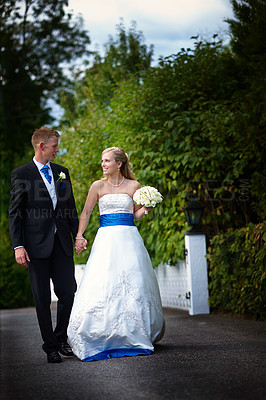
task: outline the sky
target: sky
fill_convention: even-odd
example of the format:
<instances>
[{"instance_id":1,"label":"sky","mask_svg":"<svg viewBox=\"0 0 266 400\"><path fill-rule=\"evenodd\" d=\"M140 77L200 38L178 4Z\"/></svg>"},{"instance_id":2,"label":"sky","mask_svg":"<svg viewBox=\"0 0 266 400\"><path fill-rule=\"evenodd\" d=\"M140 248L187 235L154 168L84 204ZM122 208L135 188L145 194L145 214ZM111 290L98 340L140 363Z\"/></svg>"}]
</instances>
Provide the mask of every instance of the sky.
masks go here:
<instances>
[{"instance_id":1,"label":"sky","mask_svg":"<svg viewBox=\"0 0 266 400\"><path fill-rule=\"evenodd\" d=\"M154 44L154 64L161 55L165 57L179 52L182 47L187 48L193 48L193 41L190 36L200 35L201 38L211 38L213 34L217 33L226 39L228 28L228 24L224 22L224 19L233 17L232 7L229 0L69 0L69 5L68 9L73 11L75 15L80 13L83 17L85 23L84 28L88 30L91 41L90 50L97 50L104 55L104 45L108 40L109 35L116 36L116 27L120 22L120 18L123 18L127 32L132 20L137 22L137 31L142 31L147 45Z\"/></svg>"},{"instance_id":2,"label":"sky","mask_svg":"<svg viewBox=\"0 0 266 400\"><path fill-rule=\"evenodd\" d=\"M224 22L224 18L232 18L233 14L230 0L69 0L69 6L66 10L73 10L74 15L81 14L84 20L84 28L88 30L91 41L89 48L92 51L97 50L104 56L104 44L107 43L109 35L116 36L116 28L122 17L127 31L130 27L133 20L137 23L136 31L142 31L144 36L146 45L154 44L153 66L157 65L157 61L160 56L166 57L172 54L176 54L183 48L194 48L194 40L189 38L197 35L206 39L212 38L213 34L218 33L220 37L228 40L228 24ZM62 108L49 99L48 105L52 108L51 114L58 120L62 114ZM82 69L82 59L80 63L76 63L77 69Z\"/></svg>"}]
</instances>

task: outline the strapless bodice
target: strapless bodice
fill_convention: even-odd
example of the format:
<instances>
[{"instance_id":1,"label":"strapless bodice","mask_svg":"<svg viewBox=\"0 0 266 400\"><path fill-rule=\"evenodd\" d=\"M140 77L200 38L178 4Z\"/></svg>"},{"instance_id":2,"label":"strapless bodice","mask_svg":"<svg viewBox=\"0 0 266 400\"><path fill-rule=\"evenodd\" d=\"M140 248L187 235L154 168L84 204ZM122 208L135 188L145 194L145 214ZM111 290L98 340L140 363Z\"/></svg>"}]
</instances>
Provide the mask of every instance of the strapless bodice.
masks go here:
<instances>
[{"instance_id":1,"label":"strapless bodice","mask_svg":"<svg viewBox=\"0 0 266 400\"><path fill-rule=\"evenodd\" d=\"M99 200L99 207L100 215L108 214L121 213L128 213L133 214L134 207L133 200L128 194L104 194Z\"/></svg>"}]
</instances>

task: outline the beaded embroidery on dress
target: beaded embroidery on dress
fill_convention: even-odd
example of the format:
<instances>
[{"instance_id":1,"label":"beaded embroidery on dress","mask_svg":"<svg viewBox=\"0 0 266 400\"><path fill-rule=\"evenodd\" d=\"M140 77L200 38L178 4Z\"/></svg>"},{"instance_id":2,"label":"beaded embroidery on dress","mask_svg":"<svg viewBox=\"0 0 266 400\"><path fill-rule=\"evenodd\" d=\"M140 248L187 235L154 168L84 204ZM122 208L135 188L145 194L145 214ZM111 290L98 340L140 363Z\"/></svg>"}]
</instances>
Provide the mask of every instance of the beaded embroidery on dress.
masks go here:
<instances>
[{"instance_id":1,"label":"beaded embroidery on dress","mask_svg":"<svg viewBox=\"0 0 266 400\"><path fill-rule=\"evenodd\" d=\"M113 357L132 356L142 354L151 354L154 350L153 344L163 336L164 326L164 320L158 284L148 253L136 226L124 224L128 217L133 217L133 200L128 194L108 194L101 197L99 201L100 216L108 219L106 223L98 229L85 270L83 277L74 301L68 329L68 341L75 355L84 361L98 360ZM113 221L115 217L115 224L108 225L109 217Z\"/></svg>"}]
</instances>

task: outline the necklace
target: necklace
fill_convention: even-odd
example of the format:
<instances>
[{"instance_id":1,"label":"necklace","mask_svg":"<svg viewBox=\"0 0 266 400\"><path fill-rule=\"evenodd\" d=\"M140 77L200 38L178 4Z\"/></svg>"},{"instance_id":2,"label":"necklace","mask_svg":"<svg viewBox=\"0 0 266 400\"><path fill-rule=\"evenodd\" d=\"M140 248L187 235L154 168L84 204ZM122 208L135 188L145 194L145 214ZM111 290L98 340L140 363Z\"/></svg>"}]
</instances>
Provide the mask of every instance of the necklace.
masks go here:
<instances>
[{"instance_id":1,"label":"necklace","mask_svg":"<svg viewBox=\"0 0 266 400\"><path fill-rule=\"evenodd\" d=\"M112 186L117 187L121 185L124 181L125 177L124 179L124 175L120 183L118 184L113 184L108 178L108 181Z\"/></svg>"}]
</instances>

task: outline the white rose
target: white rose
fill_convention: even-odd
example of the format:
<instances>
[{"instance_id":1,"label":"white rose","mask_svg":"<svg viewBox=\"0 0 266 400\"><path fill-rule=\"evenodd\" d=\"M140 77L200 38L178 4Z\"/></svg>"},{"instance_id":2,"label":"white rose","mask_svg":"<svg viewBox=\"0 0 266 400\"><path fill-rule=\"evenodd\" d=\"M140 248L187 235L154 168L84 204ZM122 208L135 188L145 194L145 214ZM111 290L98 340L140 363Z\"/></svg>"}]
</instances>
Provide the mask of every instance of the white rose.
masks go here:
<instances>
[{"instance_id":1,"label":"white rose","mask_svg":"<svg viewBox=\"0 0 266 400\"><path fill-rule=\"evenodd\" d=\"M64 172L60 172L59 177L61 179L66 179L66 176Z\"/></svg>"}]
</instances>

